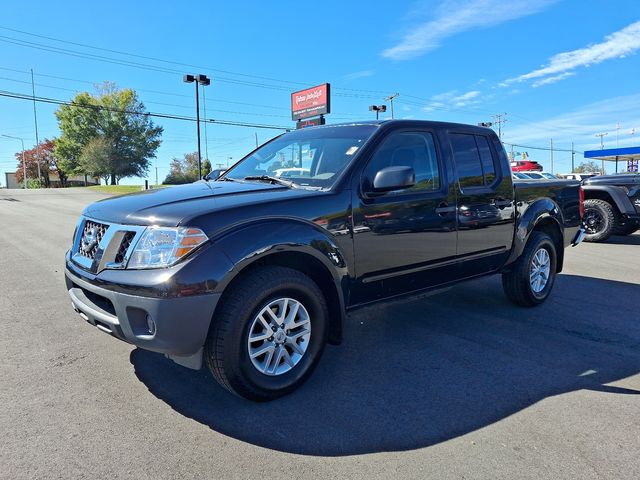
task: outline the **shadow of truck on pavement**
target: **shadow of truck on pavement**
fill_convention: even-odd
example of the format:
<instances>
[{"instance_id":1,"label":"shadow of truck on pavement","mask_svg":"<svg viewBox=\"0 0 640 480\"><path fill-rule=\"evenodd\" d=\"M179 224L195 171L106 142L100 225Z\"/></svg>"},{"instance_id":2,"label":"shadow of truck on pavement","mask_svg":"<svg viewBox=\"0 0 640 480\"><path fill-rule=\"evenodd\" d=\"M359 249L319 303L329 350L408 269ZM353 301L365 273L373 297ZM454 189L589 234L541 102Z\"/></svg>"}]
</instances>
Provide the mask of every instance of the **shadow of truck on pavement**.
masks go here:
<instances>
[{"instance_id":1,"label":"shadow of truck on pavement","mask_svg":"<svg viewBox=\"0 0 640 480\"><path fill-rule=\"evenodd\" d=\"M432 445L490 425L547 397L584 388L617 394L639 394L639 391L605 385L640 372L640 324L635 300L640 295L639 285L570 275L560 275L551 298L542 306L531 310L515 307L505 301L497 276L461 285L434 297L362 310L349 318L342 347L328 346L317 370L303 387L287 397L263 405L237 398L218 386L205 369L198 372L179 367L158 354L136 349L130 355L137 377L157 396L179 413L230 437L271 449L306 455L337 456L414 449ZM575 313L578 305L591 314L579 318Z\"/></svg>"}]
</instances>

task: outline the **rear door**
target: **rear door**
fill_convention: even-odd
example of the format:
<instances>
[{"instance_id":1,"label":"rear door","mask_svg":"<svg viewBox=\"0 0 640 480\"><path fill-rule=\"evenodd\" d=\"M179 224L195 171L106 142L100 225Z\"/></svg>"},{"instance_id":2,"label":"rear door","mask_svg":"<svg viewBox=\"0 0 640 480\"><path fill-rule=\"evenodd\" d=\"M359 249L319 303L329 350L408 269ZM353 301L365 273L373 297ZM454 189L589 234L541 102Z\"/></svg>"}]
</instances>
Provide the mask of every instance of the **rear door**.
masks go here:
<instances>
[{"instance_id":1,"label":"rear door","mask_svg":"<svg viewBox=\"0 0 640 480\"><path fill-rule=\"evenodd\" d=\"M461 276L466 277L494 270L501 266L509 254L514 234L514 193L512 180L503 148L497 138L476 132L454 132L449 132L449 139L455 165L458 193L457 211L458 229L457 254L459 258L465 260L462 264L463 271Z\"/></svg>"}]
</instances>

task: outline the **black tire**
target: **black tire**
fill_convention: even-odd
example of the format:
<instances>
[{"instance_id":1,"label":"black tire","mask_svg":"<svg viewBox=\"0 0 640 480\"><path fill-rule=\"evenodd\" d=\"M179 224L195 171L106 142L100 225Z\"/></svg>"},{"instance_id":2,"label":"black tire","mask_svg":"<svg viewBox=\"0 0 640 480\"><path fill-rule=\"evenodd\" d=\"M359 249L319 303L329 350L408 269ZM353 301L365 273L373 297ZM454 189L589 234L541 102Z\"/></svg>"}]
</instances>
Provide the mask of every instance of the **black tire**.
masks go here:
<instances>
[{"instance_id":1,"label":"black tire","mask_svg":"<svg viewBox=\"0 0 640 480\"><path fill-rule=\"evenodd\" d=\"M313 280L297 270L278 266L264 266L253 270L231 286L232 290L224 298L214 317L205 347L204 354L205 360L215 379L224 387L236 395L255 401L269 401L287 394L301 385L310 375L321 357L328 334L328 309L323 294ZM282 297L292 298L301 303L309 314L311 332L306 350L298 362L289 371L276 375L270 375L260 372L253 364L249 355L248 342L251 326L258 313L272 301Z\"/></svg>"},{"instance_id":2,"label":"black tire","mask_svg":"<svg viewBox=\"0 0 640 480\"><path fill-rule=\"evenodd\" d=\"M615 227L612 235L625 236L632 234L637 231L640 227L638 224L634 223L627 223L629 224L620 225Z\"/></svg>"},{"instance_id":3,"label":"black tire","mask_svg":"<svg viewBox=\"0 0 640 480\"><path fill-rule=\"evenodd\" d=\"M526 245L520 257L510 268L510 269L502 274L502 282L504 291L509 300L518 305L522 306L531 307L539 305L544 302L552 290L556 275L557 261L557 255L556 248L552 240L547 234L537 231L532 232ZM532 266L536 253L542 249L546 250L550 261L548 277L544 286L540 291L536 292L532 286L530 276L532 272Z\"/></svg>"},{"instance_id":4,"label":"black tire","mask_svg":"<svg viewBox=\"0 0 640 480\"><path fill-rule=\"evenodd\" d=\"M585 213L584 218L585 233L584 240L588 242L605 242L613 233L616 222L615 214L611 205L607 201L596 199L589 199L584 202Z\"/></svg>"}]
</instances>

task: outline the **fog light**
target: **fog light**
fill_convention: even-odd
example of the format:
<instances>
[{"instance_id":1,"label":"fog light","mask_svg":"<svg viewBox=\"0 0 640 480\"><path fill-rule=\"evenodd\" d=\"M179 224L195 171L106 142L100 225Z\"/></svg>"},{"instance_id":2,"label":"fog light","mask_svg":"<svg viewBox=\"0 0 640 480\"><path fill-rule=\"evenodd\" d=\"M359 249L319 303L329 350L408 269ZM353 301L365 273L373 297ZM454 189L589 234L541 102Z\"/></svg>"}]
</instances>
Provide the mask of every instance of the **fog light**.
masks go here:
<instances>
[{"instance_id":1,"label":"fog light","mask_svg":"<svg viewBox=\"0 0 640 480\"><path fill-rule=\"evenodd\" d=\"M155 335L156 331L156 325L150 315L147 315L146 318L148 333L151 335Z\"/></svg>"}]
</instances>

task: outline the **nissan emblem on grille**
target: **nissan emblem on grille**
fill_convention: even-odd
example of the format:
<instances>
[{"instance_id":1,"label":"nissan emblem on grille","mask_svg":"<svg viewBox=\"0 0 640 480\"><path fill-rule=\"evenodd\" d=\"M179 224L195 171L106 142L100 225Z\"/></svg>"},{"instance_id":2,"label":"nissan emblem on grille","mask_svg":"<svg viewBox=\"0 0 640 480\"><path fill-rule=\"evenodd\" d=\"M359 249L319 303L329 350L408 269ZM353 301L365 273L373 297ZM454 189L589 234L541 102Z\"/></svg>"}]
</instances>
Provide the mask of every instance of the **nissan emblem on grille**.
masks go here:
<instances>
[{"instance_id":1,"label":"nissan emblem on grille","mask_svg":"<svg viewBox=\"0 0 640 480\"><path fill-rule=\"evenodd\" d=\"M93 260L97 252L100 243L106 231L108 226L100 223L90 221L86 221L78 247L78 253L82 256Z\"/></svg>"},{"instance_id":2,"label":"nissan emblem on grille","mask_svg":"<svg viewBox=\"0 0 640 480\"><path fill-rule=\"evenodd\" d=\"M95 226L90 226L87 231L86 229L81 240L81 248L83 252L88 254L98 242L97 239L97 230Z\"/></svg>"}]
</instances>

